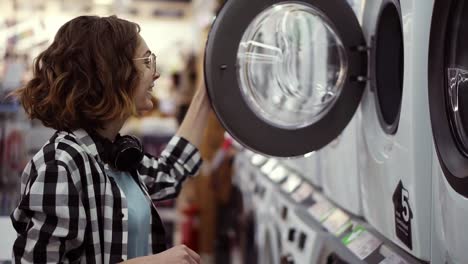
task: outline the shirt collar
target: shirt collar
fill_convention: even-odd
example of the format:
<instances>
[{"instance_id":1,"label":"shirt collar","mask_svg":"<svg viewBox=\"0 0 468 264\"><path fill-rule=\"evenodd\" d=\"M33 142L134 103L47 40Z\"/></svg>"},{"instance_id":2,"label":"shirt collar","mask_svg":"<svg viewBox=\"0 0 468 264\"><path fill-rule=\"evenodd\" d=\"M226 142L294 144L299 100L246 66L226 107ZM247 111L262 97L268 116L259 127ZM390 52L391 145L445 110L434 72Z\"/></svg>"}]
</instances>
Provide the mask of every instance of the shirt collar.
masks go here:
<instances>
[{"instance_id":1,"label":"shirt collar","mask_svg":"<svg viewBox=\"0 0 468 264\"><path fill-rule=\"evenodd\" d=\"M87 131L83 129L77 129L70 132L75 138L76 139L78 144L89 154L95 158L99 161L104 163L105 157L105 144L103 140L98 137L95 133L90 133Z\"/></svg>"}]
</instances>

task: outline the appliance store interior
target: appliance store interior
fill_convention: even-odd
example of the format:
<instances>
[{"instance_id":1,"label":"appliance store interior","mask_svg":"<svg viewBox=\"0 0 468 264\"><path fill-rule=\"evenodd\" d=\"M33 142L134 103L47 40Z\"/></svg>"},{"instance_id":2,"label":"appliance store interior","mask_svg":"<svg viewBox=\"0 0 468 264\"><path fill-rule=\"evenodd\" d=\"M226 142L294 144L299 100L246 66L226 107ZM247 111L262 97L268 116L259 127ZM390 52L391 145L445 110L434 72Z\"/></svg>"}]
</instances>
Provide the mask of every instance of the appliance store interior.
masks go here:
<instances>
[{"instance_id":1,"label":"appliance store interior","mask_svg":"<svg viewBox=\"0 0 468 264\"><path fill-rule=\"evenodd\" d=\"M0 263L18 263L13 247L24 234L14 225L13 212L24 200L25 167L56 131L38 120L29 118L22 105L11 93L25 85L35 74L34 59L51 45L58 30L67 21L82 15L117 16L137 23L141 29L140 34L157 57L158 76L152 91L154 110L129 118L119 132L137 137L146 153L160 156L178 130L198 89L206 89L210 110L198 149L203 161L197 174L184 181L176 197L161 201L152 201L163 223L168 249L183 244L201 257L186 263L307 264L379 263L384 264L425 263L468 264L468 90L468 22L464 28L463 17L468 17L468 0L124 0L1 0L0 6L0 190ZM79 262L87 263L85 256Z\"/></svg>"}]
</instances>

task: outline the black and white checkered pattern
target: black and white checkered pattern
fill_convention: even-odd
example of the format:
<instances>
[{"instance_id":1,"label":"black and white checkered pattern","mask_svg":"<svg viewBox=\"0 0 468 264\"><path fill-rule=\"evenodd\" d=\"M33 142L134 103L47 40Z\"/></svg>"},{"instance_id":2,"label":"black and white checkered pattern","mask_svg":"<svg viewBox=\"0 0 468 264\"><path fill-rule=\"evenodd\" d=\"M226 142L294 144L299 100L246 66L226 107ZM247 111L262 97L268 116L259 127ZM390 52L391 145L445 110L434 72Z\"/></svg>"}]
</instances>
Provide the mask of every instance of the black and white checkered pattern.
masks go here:
<instances>
[{"instance_id":1,"label":"black and white checkered pattern","mask_svg":"<svg viewBox=\"0 0 468 264\"><path fill-rule=\"evenodd\" d=\"M21 192L22 196L18 206L10 216L18 235L13 247L13 263L116 263L127 259L127 235L128 206L124 195L113 179L104 173L106 165L100 159L101 148L85 130L78 130L71 132L57 132L32 159L26 167L22 176ZM159 200L167 199L177 195L185 178L195 174L200 167L201 159L197 148L181 137L173 137L158 159L146 153L137 171L131 174L140 184L148 199ZM149 252L157 253L165 250L164 231L161 220L153 205L151 216L151 227Z\"/></svg>"}]
</instances>

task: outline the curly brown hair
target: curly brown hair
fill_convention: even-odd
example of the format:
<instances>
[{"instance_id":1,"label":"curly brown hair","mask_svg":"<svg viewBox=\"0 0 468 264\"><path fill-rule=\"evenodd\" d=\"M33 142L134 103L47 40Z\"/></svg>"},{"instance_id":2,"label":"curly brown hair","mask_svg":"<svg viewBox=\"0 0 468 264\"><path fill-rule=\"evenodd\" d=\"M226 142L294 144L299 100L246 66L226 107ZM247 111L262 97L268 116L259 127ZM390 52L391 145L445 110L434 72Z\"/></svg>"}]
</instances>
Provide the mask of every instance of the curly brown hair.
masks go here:
<instances>
[{"instance_id":1,"label":"curly brown hair","mask_svg":"<svg viewBox=\"0 0 468 264\"><path fill-rule=\"evenodd\" d=\"M140 28L138 24L115 17L81 16L71 20L63 25L58 31L52 44L34 60L33 77L24 87L14 92L31 119L36 118L42 121L44 125L58 130L91 129L103 128L104 123L119 118L124 118L135 111L132 99L133 92L139 79L137 70L133 62L134 55L139 42L139 37Z\"/></svg>"}]
</instances>

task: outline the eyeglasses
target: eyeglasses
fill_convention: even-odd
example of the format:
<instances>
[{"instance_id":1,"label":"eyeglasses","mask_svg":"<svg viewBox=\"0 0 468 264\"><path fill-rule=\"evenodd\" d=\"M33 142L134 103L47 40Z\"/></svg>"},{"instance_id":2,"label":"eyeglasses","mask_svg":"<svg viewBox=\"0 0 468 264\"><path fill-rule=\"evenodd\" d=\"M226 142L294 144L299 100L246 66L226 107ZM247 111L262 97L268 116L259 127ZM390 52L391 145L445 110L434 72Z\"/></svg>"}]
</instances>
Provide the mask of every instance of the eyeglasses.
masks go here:
<instances>
[{"instance_id":1,"label":"eyeglasses","mask_svg":"<svg viewBox=\"0 0 468 264\"><path fill-rule=\"evenodd\" d=\"M151 69L153 74L156 74L157 71L156 66L156 55L153 53L152 53L147 57L135 58L132 60L144 60L144 63Z\"/></svg>"}]
</instances>

